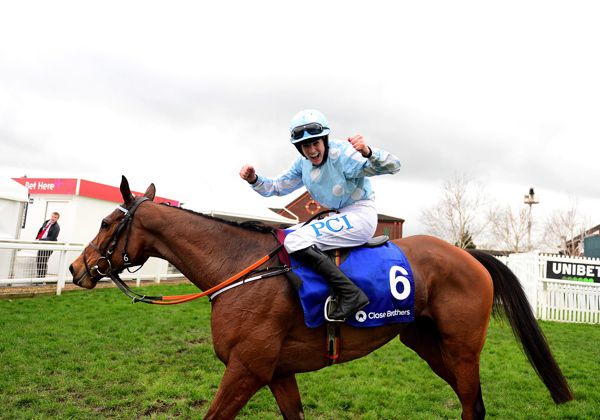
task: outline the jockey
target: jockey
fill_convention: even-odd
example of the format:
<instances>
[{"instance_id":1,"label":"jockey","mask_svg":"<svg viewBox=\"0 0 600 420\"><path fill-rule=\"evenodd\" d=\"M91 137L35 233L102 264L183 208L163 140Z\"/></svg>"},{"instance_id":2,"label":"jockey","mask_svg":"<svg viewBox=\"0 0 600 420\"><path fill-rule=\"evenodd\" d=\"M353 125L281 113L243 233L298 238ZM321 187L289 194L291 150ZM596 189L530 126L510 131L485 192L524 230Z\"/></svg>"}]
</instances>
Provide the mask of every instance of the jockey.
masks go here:
<instances>
[{"instance_id":1,"label":"jockey","mask_svg":"<svg viewBox=\"0 0 600 420\"><path fill-rule=\"evenodd\" d=\"M327 279L336 296L337 306L333 312L328 315L330 319L342 321L369 303L368 297L349 279L345 276L334 262L322 252L335 248L360 246L367 242L375 232L378 220L372 188L368 176L397 173L400 168L399 159L387 152L368 146L361 135L356 135L344 141L329 138L330 126L324 115L316 110L303 110L293 117L290 124L290 140L302 156L297 158L288 171L275 178L258 175L252 165L244 165L240 171L240 177L249 183L254 190L263 196L286 195L304 185L315 200L333 210L329 216L306 225L295 225L284 241L285 248L295 259L308 266Z\"/></svg>"}]
</instances>

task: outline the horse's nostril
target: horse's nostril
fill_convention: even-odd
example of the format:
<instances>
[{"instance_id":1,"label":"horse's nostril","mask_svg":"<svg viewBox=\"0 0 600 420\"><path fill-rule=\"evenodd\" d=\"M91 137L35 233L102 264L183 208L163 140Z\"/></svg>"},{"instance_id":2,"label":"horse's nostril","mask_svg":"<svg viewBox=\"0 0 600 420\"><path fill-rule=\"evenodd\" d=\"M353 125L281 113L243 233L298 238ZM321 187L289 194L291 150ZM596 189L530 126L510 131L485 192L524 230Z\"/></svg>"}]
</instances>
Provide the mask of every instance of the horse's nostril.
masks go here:
<instances>
[{"instance_id":1,"label":"horse's nostril","mask_svg":"<svg viewBox=\"0 0 600 420\"><path fill-rule=\"evenodd\" d=\"M73 276L74 274L74 269L72 263L69 267L69 271L70 271Z\"/></svg>"}]
</instances>

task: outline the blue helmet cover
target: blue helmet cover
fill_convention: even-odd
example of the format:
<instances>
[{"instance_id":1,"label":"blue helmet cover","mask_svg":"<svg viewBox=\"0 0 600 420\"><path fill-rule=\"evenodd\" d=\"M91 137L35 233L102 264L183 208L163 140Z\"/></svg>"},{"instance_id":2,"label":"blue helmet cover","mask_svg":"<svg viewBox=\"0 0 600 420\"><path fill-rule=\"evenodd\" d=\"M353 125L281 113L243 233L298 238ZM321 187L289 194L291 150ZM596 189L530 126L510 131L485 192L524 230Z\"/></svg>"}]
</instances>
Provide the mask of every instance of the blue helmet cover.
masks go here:
<instances>
[{"instance_id":1,"label":"blue helmet cover","mask_svg":"<svg viewBox=\"0 0 600 420\"><path fill-rule=\"evenodd\" d=\"M298 145L303 143L312 138L318 138L326 136L330 133L330 127L327 119L320 111L312 109L307 109L301 111L294 115L290 123L289 132L290 130L290 140L292 144ZM305 131L302 138L298 139L294 139L291 133L294 128L311 123L317 123L324 127L323 133L312 135Z\"/></svg>"}]
</instances>

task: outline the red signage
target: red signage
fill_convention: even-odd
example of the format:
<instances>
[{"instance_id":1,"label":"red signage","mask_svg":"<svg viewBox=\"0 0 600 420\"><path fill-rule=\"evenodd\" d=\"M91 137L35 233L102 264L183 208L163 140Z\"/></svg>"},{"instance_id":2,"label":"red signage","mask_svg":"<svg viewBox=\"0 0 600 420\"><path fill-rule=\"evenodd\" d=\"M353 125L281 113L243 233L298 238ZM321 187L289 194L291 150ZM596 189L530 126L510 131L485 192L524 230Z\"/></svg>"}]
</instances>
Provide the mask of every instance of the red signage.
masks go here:
<instances>
[{"instance_id":1,"label":"red signage","mask_svg":"<svg viewBox=\"0 0 600 420\"><path fill-rule=\"evenodd\" d=\"M30 194L43 194L76 195L120 203L123 201L119 188L82 179L79 183L79 191L77 191L77 179L49 178L13 178L14 180L27 187ZM161 203L167 203L173 206L180 206L178 201L156 196L154 201ZM142 193L131 191L137 197L142 196Z\"/></svg>"},{"instance_id":2,"label":"red signage","mask_svg":"<svg viewBox=\"0 0 600 420\"><path fill-rule=\"evenodd\" d=\"M72 195L76 194L77 179L37 178L12 178L16 181L28 188L30 194L59 194Z\"/></svg>"},{"instance_id":3,"label":"red signage","mask_svg":"<svg viewBox=\"0 0 600 420\"><path fill-rule=\"evenodd\" d=\"M119 203L123 201L122 195L119 188L82 179L80 182L79 195ZM173 206L180 206L178 201L156 196L154 200L156 202L163 203L168 203ZM132 194L137 197L142 196L143 193L132 191Z\"/></svg>"}]
</instances>

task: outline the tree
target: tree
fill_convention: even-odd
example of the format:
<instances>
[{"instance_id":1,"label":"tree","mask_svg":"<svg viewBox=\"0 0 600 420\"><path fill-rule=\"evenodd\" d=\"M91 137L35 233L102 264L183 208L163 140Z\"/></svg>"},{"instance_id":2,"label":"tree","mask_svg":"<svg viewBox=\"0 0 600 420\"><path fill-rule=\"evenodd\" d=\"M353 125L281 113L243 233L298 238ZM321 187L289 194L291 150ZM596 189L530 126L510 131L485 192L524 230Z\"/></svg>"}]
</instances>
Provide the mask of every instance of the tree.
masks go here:
<instances>
[{"instance_id":1,"label":"tree","mask_svg":"<svg viewBox=\"0 0 600 420\"><path fill-rule=\"evenodd\" d=\"M516 253L528 250L528 246L527 242L529 214L527 208L522 207L516 215L509 205L503 208L490 210L489 214L490 230L497 247L507 251Z\"/></svg>"},{"instance_id":2,"label":"tree","mask_svg":"<svg viewBox=\"0 0 600 420\"><path fill-rule=\"evenodd\" d=\"M425 226L428 233L441 238L462 248L466 248L469 243L473 244L473 239L480 235L486 227L488 221L480 216L486 213L481 211L486 207L486 200L482 187L474 183L472 179L463 174L455 174L452 178L444 183L440 201L433 208L422 210L421 221Z\"/></svg>"},{"instance_id":3,"label":"tree","mask_svg":"<svg viewBox=\"0 0 600 420\"><path fill-rule=\"evenodd\" d=\"M468 231L465 231L465 232L461 241L454 244L456 246L458 246L464 249L476 249L476 246L473 241L472 236Z\"/></svg>"},{"instance_id":4,"label":"tree","mask_svg":"<svg viewBox=\"0 0 600 420\"><path fill-rule=\"evenodd\" d=\"M583 216L578 212L576 200L572 200L568 208L554 211L546 220L543 239L546 246L559 249L568 256L576 256L580 254L579 243L575 240L580 234L582 241L588 224Z\"/></svg>"}]
</instances>

